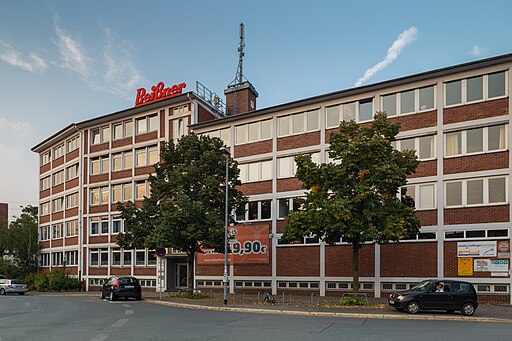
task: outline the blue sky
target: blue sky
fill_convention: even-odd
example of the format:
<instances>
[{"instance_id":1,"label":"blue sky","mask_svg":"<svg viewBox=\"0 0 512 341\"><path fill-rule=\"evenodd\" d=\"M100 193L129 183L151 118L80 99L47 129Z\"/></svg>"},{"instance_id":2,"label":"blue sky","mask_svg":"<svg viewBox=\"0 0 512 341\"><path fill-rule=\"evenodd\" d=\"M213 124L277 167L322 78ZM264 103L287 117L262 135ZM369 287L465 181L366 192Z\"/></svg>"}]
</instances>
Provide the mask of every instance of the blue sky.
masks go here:
<instances>
[{"instance_id":1,"label":"blue sky","mask_svg":"<svg viewBox=\"0 0 512 341\"><path fill-rule=\"evenodd\" d=\"M199 81L220 95L228 83L234 79L237 65L238 24L244 21L246 36L244 73L259 92L258 109L352 87L356 84L368 84L512 52L512 22L509 17L512 7L510 1L309 1L164 1L154 2L132 1L50 1L0 0L0 202L9 202L10 215L20 215L19 205L38 204L38 158L29 148L69 124L128 108L133 106L136 88L150 86L162 80L168 85L185 82L188 90L195 90L195 82Z\"/></svg>"}]
</instances>

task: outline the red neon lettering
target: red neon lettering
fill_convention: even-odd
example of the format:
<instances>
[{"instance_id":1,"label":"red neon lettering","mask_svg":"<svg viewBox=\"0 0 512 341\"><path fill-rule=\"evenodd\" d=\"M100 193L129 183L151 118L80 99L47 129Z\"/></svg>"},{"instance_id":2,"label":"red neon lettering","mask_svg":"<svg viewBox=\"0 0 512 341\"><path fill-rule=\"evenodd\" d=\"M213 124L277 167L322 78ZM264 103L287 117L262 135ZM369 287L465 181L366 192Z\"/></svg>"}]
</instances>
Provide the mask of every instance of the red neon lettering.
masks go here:
<instances>
[{"instance_id":1,"label":"red neon lettering","mask_svg":"<svg viewBox=\"0 0 512 341\"><path fill-rule=\"evenodd\" d=\"M164 82L160 82L151 87L151 93L148 93L145 88L141 88L137 89L135 104L137 106L160 100L171 97L181 94L186 85L185 83L176 84L171 87L165 88Z\"/></svg>"}]
</instances>

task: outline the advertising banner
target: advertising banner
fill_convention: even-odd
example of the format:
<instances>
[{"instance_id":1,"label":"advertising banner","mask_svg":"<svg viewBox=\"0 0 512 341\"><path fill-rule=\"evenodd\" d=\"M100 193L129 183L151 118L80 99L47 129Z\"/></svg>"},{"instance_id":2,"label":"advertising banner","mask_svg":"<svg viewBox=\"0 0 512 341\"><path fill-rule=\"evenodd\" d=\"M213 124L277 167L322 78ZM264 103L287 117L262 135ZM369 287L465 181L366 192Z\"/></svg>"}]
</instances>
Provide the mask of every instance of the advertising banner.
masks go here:
<instances>
[{"instance_id":1,"label":"advertising banner","mask_svg":"<svg viewBox=\"0 0 512 341\"><path fill-rule=\"evenodd\" d=\"M473 276L473 258L458 258L458 276Z\"/></svg>"},{"instance_id":2,"label":"advertising banner","mask_svg":"<svg viewBox=\"0 0 512 341\"><path fill-rule=\"evenodd\" d=\"M497 245L496 241L473 241L469 242L457 242L457 257L496 257L497 253Z\"/></svg>"},{"instance_id":3,"label":"advertising banner","mask_svg":"<svg viewBox=\"0 0 512 341\"><path fill-rule=\"evenodd\" d=\"M229 227L229 247L231 252L228 256L228 260L229 264L269 264L269 225L250 225L246 226L238 225ZM197 264L204 265L218 265L224 263L224 254L216 252L211 249L204 249L202 253L197 253Z\"/></svg>"},{"instance_id":4,"label":"advertising banner","mask_svg":"<svg viewBox=\"0 0 512 341\"><path fill-rule=\"evenodd\" d=\"M474 262L474 271L477 272L486 272L490 271L490 259L476 259Z\"/></svg>"},{"instance_id":5,"label":"advertising banner","mask_svg":"<svg viewBox=\"0 0 512 341\"><path fill-rule=\"evenodd\" d=\"M509 260L501 259L497 260L491 260L490 263L489 268L491 272L503 272L508 273L509 269Z\"/></svg>"}]
</instances>

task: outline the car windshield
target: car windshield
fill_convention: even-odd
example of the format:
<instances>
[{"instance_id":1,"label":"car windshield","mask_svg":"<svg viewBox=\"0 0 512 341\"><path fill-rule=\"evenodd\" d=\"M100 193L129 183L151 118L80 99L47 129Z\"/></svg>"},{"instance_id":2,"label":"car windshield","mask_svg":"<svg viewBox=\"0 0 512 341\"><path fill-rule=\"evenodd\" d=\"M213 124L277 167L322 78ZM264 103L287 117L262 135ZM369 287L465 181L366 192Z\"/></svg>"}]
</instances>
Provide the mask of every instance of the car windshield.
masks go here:
<instances>
[{"instance_id":1,"label":"car windshield","mask_svg":"<svg viewBox=\"0 0 512 341\"><path fill-rule=\"evenodd\" d=\"M11 280L11 284L26 284L21 280L17 279L15 280Z\"/></svg>"},{"instance_id":2,"label":"car windshield","mask_svg":"<svg viewBox=\"0 0 512 341\"><path fill-rule=\"evenodd\" d=\"M411 291L424 291L430 286L432 282L428 280L427 280L419 283L415 286L411 288Z\"/></svg>"}]
</instances>

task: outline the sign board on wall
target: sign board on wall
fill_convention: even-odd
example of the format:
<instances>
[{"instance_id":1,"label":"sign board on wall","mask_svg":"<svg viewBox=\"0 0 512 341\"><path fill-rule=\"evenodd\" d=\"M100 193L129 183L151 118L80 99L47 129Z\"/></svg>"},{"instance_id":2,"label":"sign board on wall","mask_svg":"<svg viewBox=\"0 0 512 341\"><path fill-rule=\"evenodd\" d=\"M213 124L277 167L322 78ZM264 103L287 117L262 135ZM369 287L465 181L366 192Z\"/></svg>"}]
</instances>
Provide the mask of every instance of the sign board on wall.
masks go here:
<instances>
[{"instance_id":1,"label":"sign board on wall","mask_svg":"<svg viewBox=\"0 0 512 341\"><path fill-rule=\"evenodd\" d=\"M473 258L458 258L458 276L473 276Z\"/></svg>"},{"instance_id":2,"label":"sign board on wall","mask_svg":"<svg viewBox=\"0 0 512 341\"><path fill-rule=\"evenodd\" d=\"M497 245L496 241L473 241L469 242L457 242L457 257L496 257L497 253Z\"/></svg>"},{"instance_id":3,"label":"sign board on wall","mask_svg":"<svg viewBox=\"0 0 512 341\"><path fill-rule=\"evenodd\" d=\"M509 269L509 260L501 259L496 260L484 259L476 259L474 262L474 271L477 272L487 272L500 273L505 272L503 273L508 273Z\"/></svg>"},{"instance_id":4,"label":"sign board on wall","mask_svg":"<svg viewBox=\"0 0 512 341\"><path fill-rule=\"evenodd\" d=\"M228 256L229 264L269 264L269 225L253 225L241 226L231 226L229 229L230 241L229 245L231 252ZM211 249L204 249L202 253L197 253L197 264L204 265L218 265L224 263L224 254L216 252Z\"/></svg>"}]
</instances>

